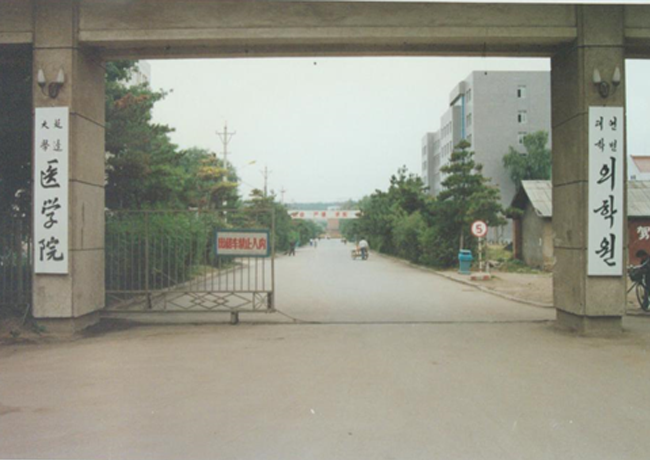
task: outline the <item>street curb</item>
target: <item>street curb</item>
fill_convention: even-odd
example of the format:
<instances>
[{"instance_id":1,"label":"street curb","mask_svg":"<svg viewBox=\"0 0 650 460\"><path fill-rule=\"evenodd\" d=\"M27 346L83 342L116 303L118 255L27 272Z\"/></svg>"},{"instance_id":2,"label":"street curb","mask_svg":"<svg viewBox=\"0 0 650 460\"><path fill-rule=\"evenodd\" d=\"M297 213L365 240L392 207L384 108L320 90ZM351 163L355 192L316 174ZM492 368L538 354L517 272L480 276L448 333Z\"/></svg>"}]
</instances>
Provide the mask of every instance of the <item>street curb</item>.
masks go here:
<instances>
[{"instance_id":1,"label":"street curb","mask_svg":"<svg viewBox=\"0 0 650 460\"><path fill-rule=\"evenodd\" d=\"M489 289L479 284L455 278L447 274L428 267L416 264L400 258L384 254L373 252L373 254L389 259L420 270L435 274L439 276L458 283L475 288L483 292L508 300L544 309L554 308L554 304L549 304L523 299Z\"/></svg>"}]
</instances>

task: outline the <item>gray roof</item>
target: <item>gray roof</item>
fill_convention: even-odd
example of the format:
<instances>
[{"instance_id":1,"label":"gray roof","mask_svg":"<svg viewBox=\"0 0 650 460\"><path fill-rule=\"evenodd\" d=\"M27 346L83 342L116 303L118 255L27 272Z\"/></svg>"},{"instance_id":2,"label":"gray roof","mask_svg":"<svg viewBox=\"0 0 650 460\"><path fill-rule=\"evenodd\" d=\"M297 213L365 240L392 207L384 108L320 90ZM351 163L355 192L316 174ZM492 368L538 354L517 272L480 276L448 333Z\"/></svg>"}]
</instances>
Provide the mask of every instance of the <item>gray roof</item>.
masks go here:
<instances>
[{"instance_id":1,"label":"gray roof","mask_svg":"<svg viewBox=\"0 0 650 460\"><path fill-rule=\"evenodd\" d=\"M650 181L628 181L628 217L646 217L650 216Z\"/></svg>"},{"instance_id":2,"label":"gray roof","mask_svg":"<svg viewBox=\"0 0 650 460\"><path fill-rule=\"evenodd\" d=\"M538 216L546 218L552 217L552 188L551 181L539 180L533 181L522 181L522 187L514 197L512 206L522 208L522 192L527 196ZM628 181L628 217L650 217L650 181Z\"/></svg>"},{"instance_id":3,"label":"gray roof","mask_svg":"<svg viewBox=\"0 0 650 460\"><path fill-rule=\"evenodd\" d=\"M528 181L522 181L522 187L536 212L539 217L552 217L552 185L550 181L544 180L532 180Z\"/></svg>"}]
</instances>

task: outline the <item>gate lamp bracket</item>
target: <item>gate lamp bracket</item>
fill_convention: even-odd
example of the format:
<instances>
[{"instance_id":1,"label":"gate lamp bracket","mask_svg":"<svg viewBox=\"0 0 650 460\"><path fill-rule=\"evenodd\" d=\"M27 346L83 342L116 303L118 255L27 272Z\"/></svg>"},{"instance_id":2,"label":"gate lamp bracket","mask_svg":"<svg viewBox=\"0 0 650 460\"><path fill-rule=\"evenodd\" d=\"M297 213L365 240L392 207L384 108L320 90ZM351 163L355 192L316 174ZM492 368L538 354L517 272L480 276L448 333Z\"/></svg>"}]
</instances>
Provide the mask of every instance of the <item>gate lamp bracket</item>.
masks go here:
<instances>
[{"instance_id":1,"label":"gate lamp bracket","mask_svg":"<svg viewBox=\"0 0 650 460\"><path fill-rule=\"evenodd\" d=\"M621 73L619 67L615 67L614 73L612 77L611 84L606 81L602 80L599 70L596 68L594 69L593 78L592 80L594 85L603 99L607 98L610 94L614 94L619 86L621 82ZM610 91L610 88L614 88Z\"/></svg>"},{"instance_id":2,"label":"gate lamp bracket","mask_svg":"<svg viewBox=\"0 0 650 460\"><path fill-rule=\"evenodd\" d=\"M56 99L59 93L65 82L65 77L64 73L62 69L59 70L56 80L48 84L45 77L44 71L40 68L37 75L37 82L40 88L43 95L48 96L52 99Z\"/></svg>"}]
</instances>

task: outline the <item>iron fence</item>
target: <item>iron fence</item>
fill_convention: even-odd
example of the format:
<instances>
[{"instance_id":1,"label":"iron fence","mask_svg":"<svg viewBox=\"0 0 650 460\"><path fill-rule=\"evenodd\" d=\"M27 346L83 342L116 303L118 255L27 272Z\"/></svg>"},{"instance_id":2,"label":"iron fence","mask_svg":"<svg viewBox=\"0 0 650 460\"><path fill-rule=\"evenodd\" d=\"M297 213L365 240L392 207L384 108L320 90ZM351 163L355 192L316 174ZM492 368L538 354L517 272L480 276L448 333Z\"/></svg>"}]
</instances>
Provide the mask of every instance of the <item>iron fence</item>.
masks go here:
<instances>
[{"instance_id":1,"label":"iron fence","mask_svg":"<svg viewBox=\"0 0 650 460\"><path fill-rule=\"evenodd\" d=\"M31 227L25 220L12 217L0 217L0 309L3 314L16 314L25 315L30 309L32 298L32 257L33 249Z\"/></svg>"},{"instance_id":2,"label":"iron fence","mask_svg":"<svg viewBox=\"0 0 650 460\"><path fill-rule=\"evenodd\" d=\"M198 211L109 211L106 215L106 302L108 310L124 312L180 312L209 311L242 312L273 311L274 275L274 215L272 210L247 208L238 210ZM216 229L269 229L271 237L271 258L216 256Z\"/></svg>"}]
</instances>

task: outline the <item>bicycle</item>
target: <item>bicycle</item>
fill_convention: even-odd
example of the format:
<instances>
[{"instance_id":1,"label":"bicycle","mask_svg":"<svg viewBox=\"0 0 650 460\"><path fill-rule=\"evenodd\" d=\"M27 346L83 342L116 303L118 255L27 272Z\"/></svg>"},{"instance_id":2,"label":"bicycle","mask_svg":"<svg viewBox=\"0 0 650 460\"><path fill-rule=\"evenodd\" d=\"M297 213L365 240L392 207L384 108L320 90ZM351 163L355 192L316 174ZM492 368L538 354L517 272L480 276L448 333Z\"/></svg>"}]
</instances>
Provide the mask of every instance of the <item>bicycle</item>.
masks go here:
<instances>
[{"instance_id":1,"label":"bicycle","mask_svg":"<svg viewBox=\"0 0 650 460\"><path fill-rule=\"evenodd\" d=\"M352 260L356 260L357 258L361 258L361 260L367 260L369 255L369 253L367 249L365 251L362 249L352 249L351 254L351 256Z\"/></svg>"},{"instance_id":2,"label":"bicycle","mask_svg":"<svg viewBox=\"0 0 650 460\"><path fill-rule=\"evenodd\" d=\"M650 311L650 287L648 283L650 268L650 260L647 260L639 266L628 266L628 275L633 284L627 292L628 293L634 289L637 299L642 310L646 311Z\"/></svg>"}]
</instances>

